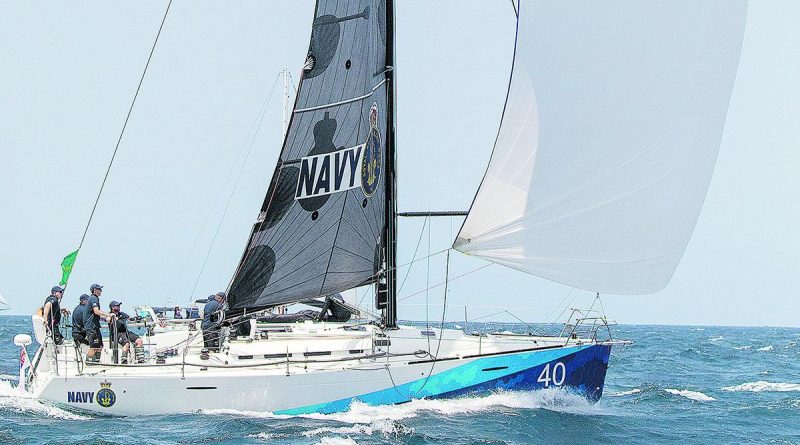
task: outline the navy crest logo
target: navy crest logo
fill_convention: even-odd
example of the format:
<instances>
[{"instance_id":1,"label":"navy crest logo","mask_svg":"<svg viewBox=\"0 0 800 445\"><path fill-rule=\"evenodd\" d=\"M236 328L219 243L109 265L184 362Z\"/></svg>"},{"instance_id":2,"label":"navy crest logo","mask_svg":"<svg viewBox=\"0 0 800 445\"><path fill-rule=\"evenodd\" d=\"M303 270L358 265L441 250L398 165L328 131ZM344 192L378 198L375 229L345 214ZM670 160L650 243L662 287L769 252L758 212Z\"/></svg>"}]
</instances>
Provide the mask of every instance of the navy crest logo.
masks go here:
<instances>
[{"instance_id":1,"label":"navy crest logo","mask_svg":"<svg viewBox=\"0 0 800 445\"><path fill-rule=\"evenodd\" d=\"M361 186L364 193L367 197L372 196L378 187L381 170L382 151L381 138L378 122L378 107L376 102L373 102L369 115L370 125L370 131L365 144L364 152L361 169Z\"/></svg>"},{"instance_id":2,"label":"navy crest logo","mask_svg":"<svg viewBox=\"0 0 800 445\"><path fill-rule=\"evenodd\" d=\"M101 389L97 392L96 397L96 401L101 407L108 408L114 405L116 401L116 396L114 392L111 388L111 383L106 381L100 383Z\"/></svg>"}]
</instances>

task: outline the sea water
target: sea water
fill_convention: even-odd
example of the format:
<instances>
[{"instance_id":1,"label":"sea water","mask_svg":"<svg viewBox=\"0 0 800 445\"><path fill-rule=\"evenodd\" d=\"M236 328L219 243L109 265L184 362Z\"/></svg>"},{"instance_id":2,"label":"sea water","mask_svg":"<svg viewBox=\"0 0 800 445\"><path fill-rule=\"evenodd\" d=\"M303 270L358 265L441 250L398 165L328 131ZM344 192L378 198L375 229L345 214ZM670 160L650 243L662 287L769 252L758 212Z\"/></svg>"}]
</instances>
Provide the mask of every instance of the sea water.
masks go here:
<instances>
[{"instance_id":1,"label":"sea water","mask_svg":"<svg viewBox=\"0 0 800 445\"><path fill-rule=\"evenodd\" d=\"M377 407L355 404L349 411L334 415L277 416L267 412L212 410L188 414L115 418L78 413L17 395L11 386L17 382L19 351L12 341L16 333L31 332L29 317L0 316L0 443L106 444L113 443L161 444L186 443L375 444L379 443L516 444L539 443L773 443L777 444L800 443L800 328L762 328L675 326L615 326L613 336L634 340L634 345L613 350L603 398L594 405L577 396L557 390L530 392L509 392L451 400L421 400L401 405Z\"/></svg>"}]
</instances>

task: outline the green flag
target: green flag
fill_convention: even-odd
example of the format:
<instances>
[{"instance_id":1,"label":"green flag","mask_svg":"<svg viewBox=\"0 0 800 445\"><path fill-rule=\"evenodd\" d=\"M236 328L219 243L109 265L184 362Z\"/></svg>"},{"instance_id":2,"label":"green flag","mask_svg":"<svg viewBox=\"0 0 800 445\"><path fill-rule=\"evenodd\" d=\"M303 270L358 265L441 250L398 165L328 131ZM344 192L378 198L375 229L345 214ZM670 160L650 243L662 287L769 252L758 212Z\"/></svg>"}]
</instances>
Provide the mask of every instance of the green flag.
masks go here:
<instances>
[{"instance_id":1,"label":"green flag","mask_svg":"<svg viewBox=\"0 0 800 445\"><path fill-rule=\"evenodd\" d=\"M78 250L77 250L65 256L61 264L62 272L62 277L60 283L61 286L65 286L71 273L78 254Z\"/></svg>"}]
</instances>

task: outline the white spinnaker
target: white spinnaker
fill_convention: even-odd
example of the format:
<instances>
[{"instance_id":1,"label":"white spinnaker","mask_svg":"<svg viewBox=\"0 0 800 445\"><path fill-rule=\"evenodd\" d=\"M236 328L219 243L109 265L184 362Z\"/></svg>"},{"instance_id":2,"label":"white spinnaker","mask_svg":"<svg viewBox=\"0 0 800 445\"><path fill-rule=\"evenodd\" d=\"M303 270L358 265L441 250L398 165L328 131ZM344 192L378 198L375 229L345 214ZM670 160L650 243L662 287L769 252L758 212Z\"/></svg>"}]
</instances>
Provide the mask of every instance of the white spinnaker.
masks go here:
<instances>
[{"instance_id":1,"label":"white spinnaker","mask_svg":"<svg viewBox=\"0 0 800 445\"><path fill-rule=\"evenodd\" d=\"M522 1L514 66L506 106L490 164L454 247L460 251L575 287L611 294L645 294L660 291L668 283L682 257L700 213L716 161L739 60L747 13L747 0L597 1Z\"/></svg>"}]
</instances>

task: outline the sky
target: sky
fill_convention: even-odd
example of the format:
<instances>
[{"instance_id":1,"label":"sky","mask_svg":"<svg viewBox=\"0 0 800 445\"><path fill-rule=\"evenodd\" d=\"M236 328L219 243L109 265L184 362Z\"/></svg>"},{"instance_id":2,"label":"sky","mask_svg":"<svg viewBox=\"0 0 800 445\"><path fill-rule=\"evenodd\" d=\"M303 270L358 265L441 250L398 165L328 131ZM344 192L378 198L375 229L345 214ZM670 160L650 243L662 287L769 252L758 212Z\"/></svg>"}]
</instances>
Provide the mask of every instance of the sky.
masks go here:
<instances>
[{"instance_id":1,"label":"sky","mask_svg":"<svg viewBox=\"0 0 800 445\"><path fill-rule=\"evenodd\" d=\"M104 297L123 301L123 305L181 303L224 289L235 269L266 191L280 149L282 112L280 71L287 66L296 84L306 54L313 11L312 1L273 2L257 1L221 2L174 0L106 186L68 286L64 306L71 307L93 282L106 285ZM60 278L60 260L78 245L167 3L163 1L53 3L0 1L0 291L18 315L33 313ZM604 313L621 323L800 326L800 303L796 283L800 266L800 138L796 129L800 110L800 34L796 29L800 2L772 0L751 2L740 64L714 176L697 227L671 283L661 292L643 296L602 296ZM403 1L396 6L398 199L400 211L467 210L485 170L500 120L512 58L515 18L508 0ZM594 295L452 252L447 300L446 319L513 320L554 321L566 307L591 305ZM425 289L444 281L445 254L439 254L400 270L400 318L438 320L442 315L443 286ZM424 219L400 221L400 264L449 248L462 220L458 218L438 218L421 232Z\"/></svg>"}]
</instances>

